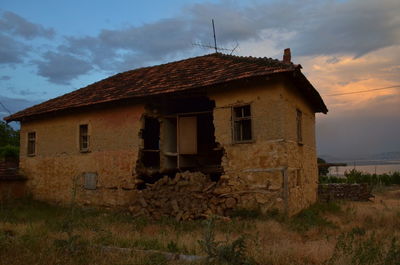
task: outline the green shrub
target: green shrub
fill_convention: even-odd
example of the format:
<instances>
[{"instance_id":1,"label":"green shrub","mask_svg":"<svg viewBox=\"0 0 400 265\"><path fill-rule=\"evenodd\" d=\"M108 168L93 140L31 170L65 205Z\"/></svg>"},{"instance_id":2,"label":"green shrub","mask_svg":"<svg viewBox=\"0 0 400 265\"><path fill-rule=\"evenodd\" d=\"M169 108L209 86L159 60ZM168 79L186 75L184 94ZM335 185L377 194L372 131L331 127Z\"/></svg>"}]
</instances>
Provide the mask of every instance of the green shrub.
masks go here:
<instances>
[{"instance_id":1,"label":"green shrub","mask_svg":"<svg viewBox=\"0 0 400 265\"><path fill-rule=\"evenodd\" d=\"M319 183L325 184L326 183L351 183L349 184L357 183L362 184L360 183L365 183L371 186L383 185L387 186L395 184L400 185L400 172L387 173L381 174L371 174L362 172L355 169L350 170L344 173L345 177L341 178L333 176L319 176Z\"/></svg>"},{"instance_id":2,"label":"green shrub","mask_svg":"<svg viewBox=\"0 0 400 265\"><path fill-rule=\"evenodd\" d=\"M19 158L19 147L17 146L10 145L6 145L1 147L0 148L0 157L9 157L17 159Z\"/></svg>"},{"instance_id":3,"label":"green shrub","mask_svg":"<svg viewBox=\"0 0 400 265\"><path fill-rule=\"evenodd\" d=\"M214 219L210 219L205 222L205 228L203 236L203 239L198 241L201 248L207 255L207 264L215 264L220 265L224 264L229 265L247 265L256 264L254 260L247 256L246 250L245 237L242 235L237 239L231 242L216 241L215 237L214 226Z\"/></svg>"}]
</instances>

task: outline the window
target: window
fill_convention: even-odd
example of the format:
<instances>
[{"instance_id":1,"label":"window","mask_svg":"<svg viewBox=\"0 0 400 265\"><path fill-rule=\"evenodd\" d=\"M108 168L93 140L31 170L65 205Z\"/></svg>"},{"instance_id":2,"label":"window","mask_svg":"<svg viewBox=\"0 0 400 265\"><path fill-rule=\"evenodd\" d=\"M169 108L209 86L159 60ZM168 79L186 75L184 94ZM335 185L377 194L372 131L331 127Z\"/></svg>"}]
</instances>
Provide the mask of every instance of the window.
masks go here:
<instances>
[{"instance_id":1,"label":"window","mask_svg":"<svg viewBox=\"0 0 400 265\"><path fill-rule=\"evenodd\" d=\"M297 109L296 121L297 127L297 142L301 144L303 142L302 131L302 113L301 111Z\"/></svg>"},{"instance_id":2,"label":"window","mask_svg":"<svg viewBox=\"0 0 400 265\"><path fill-rule=\"evenodd\" d=\"M250 106L250 105L243 105L245 106L234 107L233 110L233 138L234 142L244 142L251 141L252 139L251 111Z\"/></svg>"},{"instance_id":3,"label":"window","mask_svg":"<svg viewBox=\"0 0 400 265\"><path fill-rule=\"evenodd\" d=\"M88 152L89 150L89 139L88 130L88 126L87 124L83 124L79 126L79 141L80 151L83 152Z\"/></svg>"},{"instance_id":4,"label":"window","mask_svg":"<svg viewBox=\"0 0 400 265\"><path fill-rule=\"evenodd\" d=\"M28 132L28 137L27 154L29 156L33 156L35 155L36 137L36 133L34 132Z\"/></svg>"},{"instance_id":5,"label":"window","mask_svg":"<svg viewBox=\"0 0 400 265\"><path fill-rule=\"evenodd\" d=\"M84 174L83 172L84 180L84 188L90 190L95 190L97 187L97 173L95 172L85 172Z\"/></svg>"}]
</instances>

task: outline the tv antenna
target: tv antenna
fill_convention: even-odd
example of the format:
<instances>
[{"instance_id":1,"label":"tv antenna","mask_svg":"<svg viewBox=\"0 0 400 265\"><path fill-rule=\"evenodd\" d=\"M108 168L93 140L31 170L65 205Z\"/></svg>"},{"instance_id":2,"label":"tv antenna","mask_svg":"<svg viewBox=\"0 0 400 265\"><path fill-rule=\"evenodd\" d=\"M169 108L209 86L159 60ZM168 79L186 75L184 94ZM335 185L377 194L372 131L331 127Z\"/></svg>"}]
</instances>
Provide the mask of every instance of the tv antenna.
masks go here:
<instances>
[{"instance_id":1,"label":"tv antenna","mask_svg":"<svg viewBox=\"0 0 400 265\"><path fill-rule=\"evenodd\" d=\"M193 43L193 46L196 46L207 49L211 49L215 50L215 53L217 53L220 51L226 51L230 52L230 56L239 46L238 42L236 40L236 45L232 48L231 49L222 47L218 47L217 43L215 27L214 20L213 18L212 21L213 35L214 41L214 46L210 45L211 44L207 45L200 43Z\"/></svg>"}]
</instances>

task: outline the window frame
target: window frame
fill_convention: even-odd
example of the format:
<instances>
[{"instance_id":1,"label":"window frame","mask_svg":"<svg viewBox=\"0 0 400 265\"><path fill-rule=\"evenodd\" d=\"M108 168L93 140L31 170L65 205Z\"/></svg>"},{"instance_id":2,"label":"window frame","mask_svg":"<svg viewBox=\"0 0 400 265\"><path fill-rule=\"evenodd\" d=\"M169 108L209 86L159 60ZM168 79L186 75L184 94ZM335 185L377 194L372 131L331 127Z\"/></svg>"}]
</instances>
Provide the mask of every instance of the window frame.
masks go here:
<instances>
[{"instance_id":1,"label":"window frame","mask_svg":"<svg viewBox=\"0 0 400 265\"><path fill-rule=\"evenodd\" d=\"M232 143L235 144L248 143L252 143L256 140L254 140L253 120L252 111L252 107L250 103L243 103L245 104L235 105L231 107L231 123L232 139ZM243 131L241 134L241 140L237 140L237 137L235 127L235 123L238 122L246 121L247 120L251 121L250 122L250 139L243 140ZM239 108L243 108L245 107L248 106L249 108L250 115L248 116L244 116L244 110L242 110L242 117L236 117L236 113L235 109Z\"/></svg>"},{"instance_id":2,"label":"window frame","mask_svg":"<svg viewBox=\"0 0 400 265\"><path fill-rule=\"evenodd\" d=\"M85 153L90 152L90 133L89 124L87 123L83 123L78 125L78 144L79 150L81 153ZM86 134L84 135L82 133L82 127L85 126L86 126ZM86 138L86 147L83 147L83 142L84 144L83 137L85 136Z\"/></svg>"},{"instance_id":3,"label":"window frame","mask_svg":"<svg viewBox=\"0 0 400 265\"><path fill-rule=\"evenodd\" d=\"M35 156L37 151L36 152L37 146L37 138L36 131L30 131L28 132L27 133L27 156ZM30 136L33 135L33 137Z\"/></svg>"}]
</instances>

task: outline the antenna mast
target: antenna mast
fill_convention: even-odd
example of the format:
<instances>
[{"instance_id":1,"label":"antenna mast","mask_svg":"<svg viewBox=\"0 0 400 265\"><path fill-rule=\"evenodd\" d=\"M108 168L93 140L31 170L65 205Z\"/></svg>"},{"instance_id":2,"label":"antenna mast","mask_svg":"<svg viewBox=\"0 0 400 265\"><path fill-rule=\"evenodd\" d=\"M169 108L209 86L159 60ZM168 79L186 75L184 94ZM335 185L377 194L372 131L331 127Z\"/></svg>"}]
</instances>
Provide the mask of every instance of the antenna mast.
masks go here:
<instances>
[{"instance_id":1,"label":"antenna mast","mask_svg":"<svg viewBox=\"0 0 400 265\"><path fill-rule=\"evenodd\" d=\"M214 46L216 54L218 52L217 43L215 30L214 19L212 19L213 34L214 38Z\"/></svg>"},{"instance_id":2,"label":"antenna mast","mask_svg":"<svg viewBox=\"0 0 400 265\"><path fill-rule=\"evenodd\" d=\"M239 45L236 41L236 46L231 49L226 48L222 47L218 47L217 44L216 34L215 29L214 19L212 19L213 34L214 40L214 46L210 45L212 44L206 45L199 43L192 43L193 46L196 46L207 49L214 49L216 54L219 51L228 51L231 55L239 46Z\"/></svg>"}]
</instances>

